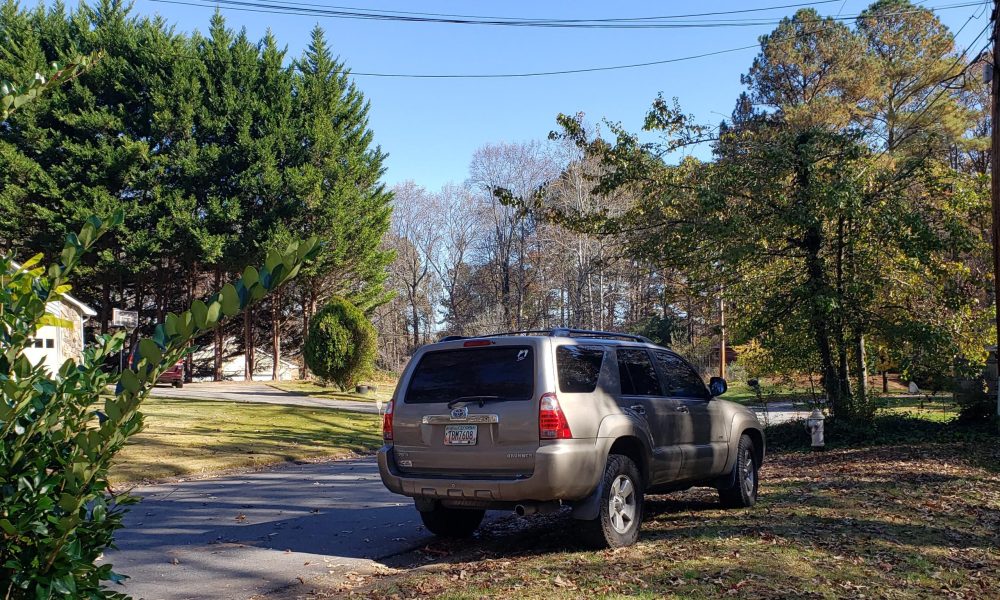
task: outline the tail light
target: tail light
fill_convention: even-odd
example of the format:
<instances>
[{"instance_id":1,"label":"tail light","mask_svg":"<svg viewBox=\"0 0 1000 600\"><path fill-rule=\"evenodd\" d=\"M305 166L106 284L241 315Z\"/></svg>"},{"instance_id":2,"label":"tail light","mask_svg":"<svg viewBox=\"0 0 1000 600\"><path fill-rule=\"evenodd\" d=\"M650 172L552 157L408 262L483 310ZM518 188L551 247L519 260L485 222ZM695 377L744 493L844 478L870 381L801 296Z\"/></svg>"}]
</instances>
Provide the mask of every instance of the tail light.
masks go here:
<instances>
[{"instance_id":1,"label":"tail light","mask_svg":"<svg viewBox=\"0 0 1000 600\"><path fill-rule=\"evenodd\" d=\"M540 399L539 410L539 439L569 439L573 437L569 425L561 408L555 393L550 392L542 395Z\"/></svg>"},{"instance_id":2,"label":"tail light","mask_svg":"<svg viewBox=\"0 0 1000 600\"><path fill-rule=\"evenodd\" d=\"M393 407L395 399L393 397L386 406L386 409L383 415L382 429L383 441L393 441Z\"/></svg>"}]
</instances>

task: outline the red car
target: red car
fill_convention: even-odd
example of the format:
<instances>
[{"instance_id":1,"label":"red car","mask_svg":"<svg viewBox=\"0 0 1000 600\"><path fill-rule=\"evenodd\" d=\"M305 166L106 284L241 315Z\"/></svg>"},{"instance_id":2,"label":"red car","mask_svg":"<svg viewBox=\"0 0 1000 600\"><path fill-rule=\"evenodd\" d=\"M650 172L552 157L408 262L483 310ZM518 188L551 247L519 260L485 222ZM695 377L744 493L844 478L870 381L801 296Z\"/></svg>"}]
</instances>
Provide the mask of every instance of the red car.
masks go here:
<instances>
[{"instance_id":1,"label":"red car","mask_svg":"<svg viewBox=\"0 0 1000 600\"><path fill-rule=\"evenodd\" d=\"M168 383L177 388L182 388L184 383L184 362L182 359L161 374L157 380L157 383ZM133 364L135 356L135 348L128 358L128 364Z\"/></svg>"},{"instance_id":2,"label":"red car","mask_svg":"<svg viewBox=\"0 0 1000 600\"><path fill-rule=\"evenodd\" d=\"M162 373L158 378L157 383L169 383L176 388L182 388L184 383L184 361L180 361Z\"/></svg>"}]
</instances>

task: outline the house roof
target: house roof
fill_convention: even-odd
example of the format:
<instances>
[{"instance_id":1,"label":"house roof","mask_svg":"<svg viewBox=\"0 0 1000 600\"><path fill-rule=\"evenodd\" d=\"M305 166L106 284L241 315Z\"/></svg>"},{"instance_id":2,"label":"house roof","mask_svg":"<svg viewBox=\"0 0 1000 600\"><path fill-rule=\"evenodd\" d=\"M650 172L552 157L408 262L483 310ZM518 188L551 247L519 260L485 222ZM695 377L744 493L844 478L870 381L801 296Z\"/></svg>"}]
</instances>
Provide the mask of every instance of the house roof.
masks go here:
<instances>
[{"instance_id":1,"label":"house roof","mask_svg":"<svg viewBox=\"0 0 1000 600\"><path fill-rule=\"evenodd\" d=\"M60 299L62 301L75 307L86 317L92 317L98 315L97 311L69 294L63 294ZM15 269L19 269L22 265L15 261L11 261L11 263Z\"/></svg>"}]
</instances>

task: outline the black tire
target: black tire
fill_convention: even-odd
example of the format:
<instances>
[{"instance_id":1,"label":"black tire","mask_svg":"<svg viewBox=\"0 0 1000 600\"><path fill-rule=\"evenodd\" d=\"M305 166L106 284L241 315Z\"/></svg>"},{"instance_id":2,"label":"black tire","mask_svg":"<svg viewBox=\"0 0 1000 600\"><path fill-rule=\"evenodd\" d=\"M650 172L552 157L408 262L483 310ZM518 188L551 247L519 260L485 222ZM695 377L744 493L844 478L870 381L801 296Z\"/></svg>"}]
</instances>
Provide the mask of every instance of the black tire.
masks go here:
<instances>
[{"instance_id":1,"label":"black tire","mask_svg":"<svg viewBox=\"0 0 1000 600\"><path fill-rule=\"evenodd\" d=\"M178 388L182 388L183 386L183 382L177 381L173 383L173 387Z\"/></svg>"},{"instance_id":2,"label":"black tire","mask_svg":"<svg viewBox=\"0 0 1000 600\"><path fill-rule=\"evenodd\" d=\"M600 514L595 520L584 522L587 540L594 546L614 548L632 545L637 541L643 516L644 490L642 479L638 468L633 460L623 455L613 454L608 457L602 480L602 492L600 500Z\"/></svg>"},{"instance_id":3,"label":"black tire","mask_svg":"<svg viewBox=\"0 0 1000 600\"><path fill-rule=\"evenodd\" d=\"M743 434L739 442L736 463L730 476L732 483L731 487L719 488L720 501L726 508L748 508L754 506L757 500L759 480L758 472L760 466L754 452L753 441L748 435Z\"/></svg>"},{"instance_id":4,"label":"black tire","mask_svg":"<svg viewBox=\"0 0 1000 600\"><path fill-rule=\"evenodd\" d=\"M426 512L421 511L420 515L424 525L430 532L440 537L455 538L466 538L471 536L481 524L485 514L485 510L479 509L459 509L443 507L436 504L434 509Z\"/></svg>"}]
</instances>

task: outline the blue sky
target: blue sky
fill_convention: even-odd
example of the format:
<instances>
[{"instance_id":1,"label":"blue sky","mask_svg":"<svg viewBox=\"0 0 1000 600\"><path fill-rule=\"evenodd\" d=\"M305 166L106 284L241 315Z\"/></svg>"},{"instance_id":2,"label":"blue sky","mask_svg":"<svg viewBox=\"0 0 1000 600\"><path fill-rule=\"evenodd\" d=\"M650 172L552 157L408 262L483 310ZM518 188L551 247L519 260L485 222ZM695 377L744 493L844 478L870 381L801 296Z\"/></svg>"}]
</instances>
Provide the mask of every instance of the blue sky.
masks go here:
<instances>
[{"instance_id":1,"label":"blue sky","mask_svg":"<svg viewBox=\"0 0 1000 600\"><path fill-rule=\"evenodd\" d=\"M556 114L583 112L591 123L608 118L636 131L656 93L678 97L682 107L702 121L716 123L731 112L741 88L739 76L747 71L756 51L742 51L659 66L580 74L510 79L398 79L356 76L355 81L371 103L371 125L377 142L389 155L385 180L389 185L410 179L433 191L447 182L464 181L473 151L486 143L544 139L555 126ZM243 12L221 8L231 28L245 27L252 38L259 39L269 27L292 56L300 54L315 23L322 25L335 52L354 72L442 74L520 73L609 66L663 60L754 44L759 36L773 29L773 25L702 29L643 29L633 30L527 28L351 20ZM653 16L732 10L801 3L806 0L705 0L700 2L580 1L571 2L395 0L297 0L315 5L346 6L369 9L533 18L597 18ZM160 14L183 31L205 30L214 8L136 0L134 11L144 14ZM962 49L987 25L990 12L977 6L940 10L938 15L954 32L972 15L981 13L957 37ZM837 0L815 5L822 15L854 16L868 5L867 1ZM793 13L794 7L763 12L715 17L776 20ZM956 4L960 0L928 0L924 5L934 7Z\"/></svg>"}]
</instances>

